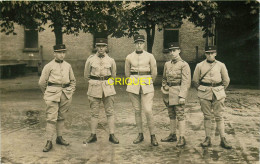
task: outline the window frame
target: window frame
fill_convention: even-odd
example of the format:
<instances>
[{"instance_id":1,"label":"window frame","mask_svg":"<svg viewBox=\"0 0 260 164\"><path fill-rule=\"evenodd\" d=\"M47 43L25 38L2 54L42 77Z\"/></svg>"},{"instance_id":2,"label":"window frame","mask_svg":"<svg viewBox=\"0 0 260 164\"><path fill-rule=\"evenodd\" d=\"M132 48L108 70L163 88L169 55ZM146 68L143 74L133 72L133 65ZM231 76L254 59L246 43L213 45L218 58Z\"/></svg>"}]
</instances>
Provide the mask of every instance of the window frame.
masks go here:
<instances>
[{"instance_id":1,"label":"window frame","mask_svg":"<svg viewBox=\"0 0 260 164\"><path fill-rule=\"evenodd\" d=\"M178 31L178 38L177 39L179 44L180 40L180 38L179 31L180 33L180 28L173 28L167 27L169 28L164 28L163 31L163 46L162 44L163 48L163 53L168 53L169 51L165 42L166 42L165 39L165 31ZM167 44L171 42L173 41L168 42Z\"/></svg>"},{"instance_id":2,"label":"window frame","mask_svg":"<svg viewBox=\"0 0 260 164\"><path fill-rule=\"evenodd\" d=\"M38 28L32 29L33 28L28 28L24 27L24 47L23 52L39 52L39 32ZM26 31L32 31L33 30L37 32L37 47L31 47L33 48L27 47L26 46L26 42L28 41L27 38L29 36L26 35Z\"/></svg>"}]
</instances>

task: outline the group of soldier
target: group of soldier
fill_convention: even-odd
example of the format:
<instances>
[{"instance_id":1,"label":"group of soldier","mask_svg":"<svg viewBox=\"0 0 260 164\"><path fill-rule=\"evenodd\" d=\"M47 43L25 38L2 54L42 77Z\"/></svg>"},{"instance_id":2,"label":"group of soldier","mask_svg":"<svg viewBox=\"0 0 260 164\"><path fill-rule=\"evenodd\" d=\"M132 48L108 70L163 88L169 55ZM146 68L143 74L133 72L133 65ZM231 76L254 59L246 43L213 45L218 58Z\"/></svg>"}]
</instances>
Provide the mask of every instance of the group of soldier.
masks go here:
<instances>
[{"instance_id":1,"label":"group of soldier","mask_svg":"<svg viewBox=\"0 0 260 164\"><path fill-rule=\"evenodd\" d=\"M44 94L44 98L46 105L46 115L47 119L46 132L47 142L42 151L47 152L52 149L52 141L56 131L57 136L56 141L57 144L68 146L70 143L62 138L62 134L64 126L64 121L72 100L72 96L75 90L76 82L71 65L64 60L66 49L65 44L54 46L54 59L45 66L39 81L40 88ZM231 149L233 147L226 141L224 129L224 122L222 114L225 109L224 101L226 96L225 90L228 86L230 81L227 70L224 64L215 59L217 52L215 46L207 46L205 49L205 60L197 64L194 73L192 83L197 90L200 101L201 109L204 115L205 141L201 143L202 148L211 146L211 122L214 118L221 138L220 146L227 149ZM85 65L84 76L88 86L87 94L91 110L91 134L87 139L83 141L84 144L96 142L97 140L96 132L99 114L101 109L100 105L103 101L109 129L109 141L114 144L119 144L119 140L115 137L115 127L114 98L116 94L113 81L116 77L116 61L107 54L107 48L108 44L107 39L101 38L96 38L96 45L97 53L89 56ZM147 120L147 123L151 138L151 145L158 146L154 128L154 118L152 110L153 105L154 89L153 83L157 75L157 68L156 61L153 55L144 50L145 39L143 35L136 35L134 38L135 51L127 56L125 62L125 76L131 80L138 81L140 77L144 79L144 85L139 84L127 85L127 90L134 109L136 125L138 130L138 135L132 144L138 144L144 140L142 121L142 112L144 112ZM178 42L169 43L169 56L171 60L166 62L164 66L162 85L161 90L163 94L163 101L167 107L170 120L170 134L160 142L177 142L176 147L182 147L186 145L185 134L185 112L184 108L191 82L191 73L189 65L180 57L181 49ZM179 131L179 137L176 136L176 132L177 126Z\"/></svg>"}]
</instances>

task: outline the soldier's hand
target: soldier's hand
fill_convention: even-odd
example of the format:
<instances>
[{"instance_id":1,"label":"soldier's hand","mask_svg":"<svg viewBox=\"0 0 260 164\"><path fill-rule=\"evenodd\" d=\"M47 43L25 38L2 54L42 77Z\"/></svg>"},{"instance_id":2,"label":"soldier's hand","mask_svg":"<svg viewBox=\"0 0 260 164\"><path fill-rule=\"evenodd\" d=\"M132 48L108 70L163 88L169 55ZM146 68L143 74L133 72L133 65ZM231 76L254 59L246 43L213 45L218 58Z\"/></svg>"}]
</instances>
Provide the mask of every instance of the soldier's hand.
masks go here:
<instances>
[{"instance_id":1,"label":"soldier's hand","mask_svg":"<svg viewBox=\"0 0 260 164\"><path fill-rule=\"evenodd\" d=\"M179 104L185 104L185 99L183 98L179 98Z\"/></svg>"}]
</instances>

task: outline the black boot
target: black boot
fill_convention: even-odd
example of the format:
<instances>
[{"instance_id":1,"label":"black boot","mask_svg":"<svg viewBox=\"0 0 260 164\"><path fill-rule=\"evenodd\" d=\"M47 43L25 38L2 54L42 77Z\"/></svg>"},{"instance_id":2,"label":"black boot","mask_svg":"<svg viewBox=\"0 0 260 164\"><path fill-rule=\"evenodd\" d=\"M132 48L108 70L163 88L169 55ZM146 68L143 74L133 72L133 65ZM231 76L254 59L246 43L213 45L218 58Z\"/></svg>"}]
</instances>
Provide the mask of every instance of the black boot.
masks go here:
<instances>
[{"instance_id":1,"label":"black boot","mask_svg":"<svg viewBox=\"0 0 260 164\"><path fill-rule=\"evenodd\" d=\"M109 137L109 141L113 143L114 144L119 144L119 141L114 134L110 134Z\"/></svg>"},{"instance_id":2,"label":"black boot","mask_svg":"<svg viewBox=\"0 0 260 164\"><path fill-rule=\"evenodd\" d=\"M207 147L211 146L211 138L207 136L204 141L204 142L201 143L202 148L203 147Z\"/></svg>"},{"instance_id":3,"label":"black boot","mask_svg":"<svg viewBox=\"0 0 260 164\"><path fill-rule=\"evenodd\" d=\"M43 152L47 152L51 150L52 148L52 141L48 140L43 150Z\"/></svg>"},{"instance_id":4,"label":"black boot","mask_svg":"<svg viewBox=\"0 0 260 164\"><path fill-rule=\"evenodd\" d=\"M158 146L158 143L156 139L155 135L151 135L151 144L154 146Z\"/></svg>"},{"instance_id":5,"label":"black boot","mask_svg":"<svg viewBox=\"0 0 260 164\"><path fill-rule=\"evenodd\" d=\"M173 142L177 141L177 137L176 134L172 134L172 132L169 136L163 139L161 139L161 142Z\"/></svg>"},{"instance_id":6,"label":"black boot","mask_svg":"<svg viewBox=\"0 0 260 164\"><path fill-rule=\"evenodd\" d=\"M83 144L92 143L97 141L97 139L96 134L93 134L91 133L90 137L84 141L83 140Z\"/></svg>"},{"instance_id":7,"label":"black boot","mask_svg":"<svg viewBox=\"0 0 260 164\"><path fill-rule=\"evenodd\" d=\"M176 145L176 147L182 147L186 145L186 142L184 136L180 136L178 141Z\"/></svg>"},{"instance_id":8,"label":"black boot","mask_svg":"<svg viewBox=\"0 0 260 164\"><path fill-rule=\"evenodd\" d=\"M69 144L69 142L68 142L61 137L63 136L58 136L56 139L56 144L58 144L68 146Z\"/></svg>"},{"instance_id":9,"label":"black boot","mask_svg":"<svg viewBox=\"0 0 260 164\"><path fill-rule=\"evenodd\" d=\"M144 139L143 133L139 133L138 137L132 142L135 144L137 144L143 141Z\"/></svg>"},{"instance_id":10,"label":"black boot","mask_svg":"<svg viewBox=\"0 0 260 164\"><path fill-rule=\"evenodd\" d=\"M221 137L221 141L220 146L226 149L232 149L232 145L231 147L230 143L227 142L225 137Z\"/></svg>"}]
</instances>

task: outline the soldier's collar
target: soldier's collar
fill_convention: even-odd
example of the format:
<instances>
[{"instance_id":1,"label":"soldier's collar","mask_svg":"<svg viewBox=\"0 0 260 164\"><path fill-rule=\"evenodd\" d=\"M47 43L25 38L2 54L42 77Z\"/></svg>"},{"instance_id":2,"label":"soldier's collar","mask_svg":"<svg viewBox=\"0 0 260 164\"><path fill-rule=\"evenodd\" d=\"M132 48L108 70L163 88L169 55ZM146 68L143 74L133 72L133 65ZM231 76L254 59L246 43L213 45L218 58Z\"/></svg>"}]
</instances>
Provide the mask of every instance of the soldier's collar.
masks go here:
<instances>
[{"instance_id":1,"label":"soldier's collar","mask_svg":"<svg viewBox=\"0 0 260 164\"><path fill-rule=\"evenodd\" d=\"M211 61L206 60L207 63L213 63L217 60Z\"/></svg>"},{"instance_id":2,"label":"soldier's collar","mask_svg":"<svg viewBox=\"0 0 260 164\"><path fill-rule=\"evenodd\" d=\"M143 51L134 51L138 54L144 53L143 52Z\"/></svg>"},{"instance_id":3,"label":"soldier's collar","mask_svg":"<svg viewBox=\"0 0 260 164\"><path fill-rule=\"evenodd\" d=\"M63 63L63 60L59 60L55 59L55 62L58 63Z\"/></svg>"},{"instance_id":4,"label":"soldier's collar","mask_svg":"<svg viewBox=\"0 0 260 164\"><path fill-rule=\"evenodd\" d=\"M171 63L177 63L177 62L182 60L180 57L175 60L171 60Z\"/></svg>"},{"instance_id":5,"label":"soldier's collar","mask_svg":"<svg viewBox=\"0 0 260 164\"><path fill-rule=\"evenodd\" d=\"M107 55L106 54L105 52L103 55L100 55L98 52L97 54L97 57L102 58L103 58Z\"/></svg>"}]
</instances>

